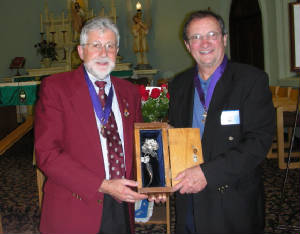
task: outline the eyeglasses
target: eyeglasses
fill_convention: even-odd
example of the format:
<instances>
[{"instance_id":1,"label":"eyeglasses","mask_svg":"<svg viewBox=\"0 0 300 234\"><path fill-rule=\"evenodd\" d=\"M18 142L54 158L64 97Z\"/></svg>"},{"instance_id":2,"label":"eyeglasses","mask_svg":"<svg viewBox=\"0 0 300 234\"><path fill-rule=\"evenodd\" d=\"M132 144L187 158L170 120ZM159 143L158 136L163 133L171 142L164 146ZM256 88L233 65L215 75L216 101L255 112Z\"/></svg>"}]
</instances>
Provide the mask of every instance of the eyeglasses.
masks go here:
<instances>
[{"instance_id":1,"label":"eyeglasses","mask_svg":"<svg viewBox=\"0 0 300 234\"><path fill-rule=\"evenodd\" d=\"M212 32L209 32L205 35L196 34L187 39L193 44L196 44L201 42L204 38L209 41L217 40L219 38L220 34L220 32L210 31Z\"/></svg>"},{"instance_id":2,"label":"eyeglasses","mask_svg":"<svg viewBox=\"0 0 300 234\"><path fill-rule=\"evenodd\" d=\"M94 42L90 43L86 43L81 45L83 46L87 45L92 51L102 51L103 47L107 53L111 53L116 51L117 47L116 43L110 42L106 42L108 43L103 44L100 42Z\"/></svg>"}]
</instances>

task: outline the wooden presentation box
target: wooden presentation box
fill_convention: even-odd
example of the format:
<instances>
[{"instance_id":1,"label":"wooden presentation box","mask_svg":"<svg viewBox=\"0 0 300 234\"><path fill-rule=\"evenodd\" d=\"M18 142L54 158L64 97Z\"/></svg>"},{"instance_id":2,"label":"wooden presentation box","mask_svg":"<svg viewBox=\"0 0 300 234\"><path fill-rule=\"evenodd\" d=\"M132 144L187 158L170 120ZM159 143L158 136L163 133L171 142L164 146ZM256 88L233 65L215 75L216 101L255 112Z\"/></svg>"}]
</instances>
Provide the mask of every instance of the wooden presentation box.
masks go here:
<instances>
[{"instance_id":1,"label":"wooden presentation box","mask_svg":"<svg viewBox=\"0 0 300 234\"><path fill-rule=\"evenodd\" d=\"M138 192L143 193L158 193L171 192L172 188L178 181L172 180L180 172L187 168L203 163L202 149L201 145L200 132L199 128L169 128L168 123L158 122L154 122L152 123L135 123L135 146L136 164L137 180L139 183Z\"/></svg>"}]
</instances>

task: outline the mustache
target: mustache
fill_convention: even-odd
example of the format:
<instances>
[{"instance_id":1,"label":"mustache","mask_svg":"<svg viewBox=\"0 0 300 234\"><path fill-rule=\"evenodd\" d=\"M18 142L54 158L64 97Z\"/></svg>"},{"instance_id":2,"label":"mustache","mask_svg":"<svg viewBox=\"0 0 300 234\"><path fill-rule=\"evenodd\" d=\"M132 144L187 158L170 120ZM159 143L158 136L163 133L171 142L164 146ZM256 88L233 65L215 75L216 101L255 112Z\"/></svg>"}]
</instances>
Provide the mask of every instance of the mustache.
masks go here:
<instances>
[{"instance_id":1,"label":"mustache","mask_svg":"<svg viewBox=\"0 0 300 234\"><path fill-rule=\"evenodd\" d=\"M91 61L95 62L104 63L108 62L109 63L113 63L113 61L108 57L103 57L105 58L102 57L100 58L96 58Z\"/></svg>"}]
</instances>

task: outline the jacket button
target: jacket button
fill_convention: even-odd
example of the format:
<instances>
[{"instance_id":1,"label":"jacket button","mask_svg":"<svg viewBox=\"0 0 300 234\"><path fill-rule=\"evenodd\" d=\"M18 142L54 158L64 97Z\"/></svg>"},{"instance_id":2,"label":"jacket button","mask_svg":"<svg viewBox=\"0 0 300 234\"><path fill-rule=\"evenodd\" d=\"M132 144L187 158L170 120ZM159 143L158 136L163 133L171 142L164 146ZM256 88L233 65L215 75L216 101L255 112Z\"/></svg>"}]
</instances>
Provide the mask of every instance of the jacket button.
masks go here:
<instances>
[{"instance_id":1,"label":"jacket button","mask_svg":"<svg viewBox=\"0 0 300 234\"><path fill-rule=\"evenodd\" d=\"M82 200L82 199L78 194L74 193L72 193L72 196L80 200Z\"/></svg>"},{"instance_id":2,"label":"jacket button","mask_svg":"<svg viewBox=\"0 0 300 234\"><path fill-rule=\"evenodd\" d=\"M100 199L98 200L97 201L97 202L99 205L102 204L103 201Z\"/></svg>"}]
</instances>

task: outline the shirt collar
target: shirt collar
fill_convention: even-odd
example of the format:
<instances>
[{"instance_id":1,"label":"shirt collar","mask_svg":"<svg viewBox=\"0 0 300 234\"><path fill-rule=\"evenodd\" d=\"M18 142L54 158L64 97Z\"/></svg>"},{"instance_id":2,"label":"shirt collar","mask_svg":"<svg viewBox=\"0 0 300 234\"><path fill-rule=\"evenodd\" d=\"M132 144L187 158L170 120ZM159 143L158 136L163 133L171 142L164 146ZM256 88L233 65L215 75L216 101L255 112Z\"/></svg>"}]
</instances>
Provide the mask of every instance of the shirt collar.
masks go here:
<instances>
[{"instance_id":1,"label":"shirt collar","mask_svg":"<svg viewBox=\"0 0 300 234\"><path fill-rule=\"evenodd\" d=\"M99 81L105 81L106 83L105 87L105 91L109 90L111 86L111 80L110 75L108 75L102 80ZM87 69L86 70L88 74L89 78L93 84L95 88L95 82L99 80L100 79L98 79L90 73L89 72Z\"/></svg>"},{"instance_id":2,"label":"shirt collar","mask_svg":"<svg viewBox=\"0 0 300 234\"><path fill-rule=\"evenodd\" d=\"M207 80L202 79L202 78L198 72L198 78L200 81L202 88L207 88L211 80L211 76L212 77L211 75Z\"/></svg>"}]
</instances>

